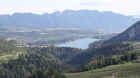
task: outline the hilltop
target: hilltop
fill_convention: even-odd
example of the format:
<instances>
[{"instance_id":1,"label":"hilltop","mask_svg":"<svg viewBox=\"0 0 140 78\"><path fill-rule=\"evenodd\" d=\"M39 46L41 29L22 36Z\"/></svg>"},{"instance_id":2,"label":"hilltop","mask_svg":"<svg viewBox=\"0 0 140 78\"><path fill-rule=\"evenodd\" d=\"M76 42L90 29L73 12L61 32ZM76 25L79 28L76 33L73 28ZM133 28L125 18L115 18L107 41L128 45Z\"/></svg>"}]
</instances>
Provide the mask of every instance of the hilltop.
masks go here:
<instances>
[{"instance_id":1,"label":"hilltop","mask_svg":"<svg viewBox=\"0 0 140 78\"><path fill-rule=\"evenodd\" d=\"M104 42L106 43L110 43L123 42L130 42L128 41L133 42L137 42L138 41L139 43L140 39L140 21L137 22L131 26L126 30L120 34Z\"/></svg>"}]
</instances>

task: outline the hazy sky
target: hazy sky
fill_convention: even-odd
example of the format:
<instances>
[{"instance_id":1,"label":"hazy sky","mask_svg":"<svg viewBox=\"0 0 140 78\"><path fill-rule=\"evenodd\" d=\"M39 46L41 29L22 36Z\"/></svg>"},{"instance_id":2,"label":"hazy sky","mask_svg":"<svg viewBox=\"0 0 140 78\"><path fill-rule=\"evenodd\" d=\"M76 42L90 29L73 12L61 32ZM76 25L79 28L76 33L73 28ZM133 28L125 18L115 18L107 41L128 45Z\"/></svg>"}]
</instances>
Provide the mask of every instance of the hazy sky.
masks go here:
<instances>
[{"instance_id":1,"label":"hazy sky","mask_svg":"<svg viewBox=\"0 0 140 78\"><path fill-rule=\"evenodd\" d=\"M0 14L11 13L9 14L16 12L27 12L38 13L42 13L58 11L62 11L68 9L76 10L83 9L95 10L104 11L111 11L123 14L130 15L138 15L136 14L140 15L140 0L0 0Z\"/></svg>"}]
</instances>

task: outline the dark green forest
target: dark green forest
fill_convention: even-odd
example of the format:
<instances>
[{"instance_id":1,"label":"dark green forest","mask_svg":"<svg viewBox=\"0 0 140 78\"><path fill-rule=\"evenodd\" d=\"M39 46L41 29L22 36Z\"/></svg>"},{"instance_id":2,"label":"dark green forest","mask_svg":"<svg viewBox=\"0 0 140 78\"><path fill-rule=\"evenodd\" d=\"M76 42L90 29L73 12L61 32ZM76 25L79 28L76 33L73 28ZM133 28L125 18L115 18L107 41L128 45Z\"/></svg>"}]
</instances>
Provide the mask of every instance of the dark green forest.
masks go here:
<instances>
[{"instance_id":1,"label":"dark green forest","mask_svg":"<svg viewBox=\"0 0 140 78\"><path fill-rule=\"evenodd\" d=\"M0 78L66 78L66 75L65 77L64 73L69 72L79 72L90 71L88 70L103 68L112 65L123 64L127 62L131 62L138 59L138 57L137 53L133 52L129 52L135 48L129 43L116 43L109 45L105 45L99 48L89 48L85 50L75 48L63 47L57 47L53 46L45 48L40 48L36 47L32 48L27 48L21 47L23 48L17 48L14 44L13 42L9 42L2 40L0 42L0 54L6 55L9 54L17 53L17 54L22 50L23 52L18 55L16 59L10 59L6 62L2 62L0 65Z\"/></svg>"}]
</instances>

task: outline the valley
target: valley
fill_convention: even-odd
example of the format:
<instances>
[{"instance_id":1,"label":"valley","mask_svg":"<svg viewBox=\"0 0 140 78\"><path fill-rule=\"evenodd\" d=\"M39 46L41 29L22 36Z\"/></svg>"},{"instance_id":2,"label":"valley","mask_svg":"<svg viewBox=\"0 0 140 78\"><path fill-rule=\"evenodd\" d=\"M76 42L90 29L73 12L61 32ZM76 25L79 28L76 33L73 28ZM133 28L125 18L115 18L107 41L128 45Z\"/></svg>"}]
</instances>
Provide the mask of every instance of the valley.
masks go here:
<instances>
[{"instance_id":1,"label":"valley","mask_svg":"<svg viewBox=\"0 0 140 78\"><path fill-rule=\"evenodd\" d=\"M16 13L10 14L0 15L0 78L140 78L140 31L139 33L140 27L140 22L138 16L132 16L120 14L116 12L110 11L83 10L65 10L61 12L61 11L56 12L40 14L30 13Z\"/></svg>"},{"instance_id":2,"label":"valley","mask_svg":"<svg viewBox=\"0 0 140 78\"><path fill-rule=\"evenodd\" d=\"M123 37L125 38L123 39L129 39L127 38L121 35L121 38L117 38L123 33L131 31L131 28L132 28L139 25L138 21L136 24L132 25L132 27L127 30L117 35L115 34L104 34L86 31L65 29L53 29L45 31L19 32L8 32L4 31L0 34L8 34L4 36L22 37L25 41L27 38L31 38L35 40L35 41L30 42L26 41L20 43L20 40L14 39L5 38L5 40L1 40L0 43L0 73L0 77L5 78L33 78L35 77L40 78L42 75L42 78L46 78L46 77L50 76L50 78L59 78L57 77L64 78L110 78L114 77L121 78L138 78L140 77L139 73L140 63L140 52L139 54L140 48L140 42L136 40L128 41L127 40L121 41ZM54 39L63 38L66 36L69 39L61 42L51 43L50 43L43 41L40 43L34 42L38 39L44 38L48 37L49 38L54 37ZM58 44L60 43L66 43L59 46L51 45L54 44ZM27 43L34 46L26 46L23 44ZM72 37L73 33L74 34L76 35ZM138 36L132 36L135 37L140 37ZM45 33L49 33L50 34L45 34ZM36 38L36 36L39 37L39 38ZM132 38L135 39L139 39L137 38ZM116 40L116 39L120 39L121 40ZM43 37L42 35L41 33L43 33ZM67 36L68 33L71 35L68 35ZM22 44L23 46L19 45ZM62 36L59 35L64 35Z\"/></svg>"},{"instance_id":3,"label":"valley","mask_svg":"<svg viewBox=\"0 0 140 78\"><path fill-rule=\"evenodd\" d=\"M29 30L24 28L25 29L16 29L16 30L14 29L0 30L0 38L8 41L14 40L17 41L17 46L20 47L24 46L29 47L27 46L35 47L40 46L45 47L53 45L59 45L65 43L70 42L81 39L88 38L96 38L101 39L99 38L104 38L104 34L105 36L106 34L99 32L90 31L84 30L77 28L55 28L33 29ZM111 34L110 36L112 36Z\"/></svg>"}]
</instances>

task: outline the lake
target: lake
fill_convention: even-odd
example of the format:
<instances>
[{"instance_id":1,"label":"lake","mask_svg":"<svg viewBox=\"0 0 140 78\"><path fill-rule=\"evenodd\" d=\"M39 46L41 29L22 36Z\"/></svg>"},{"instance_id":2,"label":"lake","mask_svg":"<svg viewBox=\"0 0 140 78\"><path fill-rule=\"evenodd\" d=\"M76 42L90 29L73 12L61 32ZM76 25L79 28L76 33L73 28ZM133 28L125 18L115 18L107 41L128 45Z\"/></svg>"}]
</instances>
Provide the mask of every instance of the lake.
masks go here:
<instances>
[{"instance_id":1,"label":"lake","mask_svg":"<svg viewBox=\"0 0 140 78\"><path fill-rule=\"evenodd\" d=\"M63 47L71 47L76 48L87 49L89 44L98 40L100 39L88 38L81 38L83 39L79 39L74 41L67 42L62 44L60 44L56 46Z\"/></svg>"}]
</instances>

